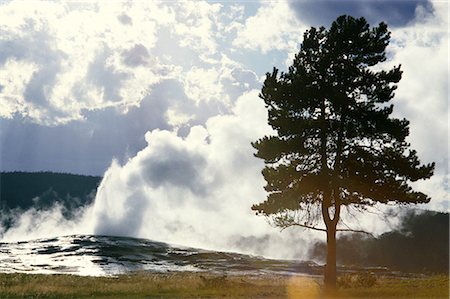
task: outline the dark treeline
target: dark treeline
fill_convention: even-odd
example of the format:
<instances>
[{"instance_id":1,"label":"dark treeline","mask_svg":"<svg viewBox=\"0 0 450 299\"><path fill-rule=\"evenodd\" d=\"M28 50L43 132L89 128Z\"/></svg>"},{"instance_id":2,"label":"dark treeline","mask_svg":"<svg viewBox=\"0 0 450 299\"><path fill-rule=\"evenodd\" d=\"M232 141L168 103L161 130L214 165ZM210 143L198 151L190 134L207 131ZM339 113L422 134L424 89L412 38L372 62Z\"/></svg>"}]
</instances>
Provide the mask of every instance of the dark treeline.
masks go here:
<instances>
[{"instance_id":1,"label":"dark treeline","mask_svg":"<svg viewBox=\"0 0 450 299\"><path fill-rule=\"evenodd\" d=\"M374 266L380 266L404 272L429 273L449 273L449 214L431 211L425 211L409 210L401 216L401 224L397 229L383 234L376 238L358 233L347 234L339 237L337 243L337 263L343 266L361 266L365 267ZM326 245L323 241L315 244L310 253L310 258L325 261Z\"/></svg>"},{"instance_id":2,"label":"dark treeline","mask_svg":"<svg viewBox=\"0 0 450 299\"><path fill-rule=\"evenodd\" d=\"M26 210L32 207L36 209L48 209L56 203L63 205L68 212L92 202L95 197L96 190L102 177L78 175L62 173L42 172L0 172L0 209L4 212L20 209L21 210Z\"/></svg>"}]
</instances>

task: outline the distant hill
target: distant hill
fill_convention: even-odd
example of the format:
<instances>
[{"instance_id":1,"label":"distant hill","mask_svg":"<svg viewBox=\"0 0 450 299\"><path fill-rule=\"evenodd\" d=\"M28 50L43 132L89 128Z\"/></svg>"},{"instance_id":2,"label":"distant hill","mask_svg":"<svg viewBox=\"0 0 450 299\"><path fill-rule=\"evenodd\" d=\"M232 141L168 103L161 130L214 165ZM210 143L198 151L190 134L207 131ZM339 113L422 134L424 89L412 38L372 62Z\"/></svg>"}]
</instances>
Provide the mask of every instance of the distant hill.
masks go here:
<instances>
[{"instance_id":1,"label":"distant hill","mask_svg":"<svg viewBox=\"0 0 450 299\"><path fill-rule=\"evenodd\" d=\"M337 263L343 266L361 266L366 267L375 266L388 267L392 270L396 270L404 272L431 273L449 273L449 214L432 211L410 209L401 215L401 223L397 229L383 234L376 238L367 235L354 233L341 235L337 241ZM325 261L326 255L326 245L323 241L314 245L310 252L310 258L321 261Z\"/></svg>"},{"instance_id":2,"label":"distant hill","mask_svg":"<svg viewBox=\"0 0 450 299\"><path fill-rule=\"evenodd\" d=\"M72 211L78 207L91 203L95 197L96 190L102 178L100 177L48 172L0 172L0 210L4 212L17 209L26 210L32 207L39 209L45 209L50 207L57 203L62 204L68 211Z\"/></svg>"}]
</instances>

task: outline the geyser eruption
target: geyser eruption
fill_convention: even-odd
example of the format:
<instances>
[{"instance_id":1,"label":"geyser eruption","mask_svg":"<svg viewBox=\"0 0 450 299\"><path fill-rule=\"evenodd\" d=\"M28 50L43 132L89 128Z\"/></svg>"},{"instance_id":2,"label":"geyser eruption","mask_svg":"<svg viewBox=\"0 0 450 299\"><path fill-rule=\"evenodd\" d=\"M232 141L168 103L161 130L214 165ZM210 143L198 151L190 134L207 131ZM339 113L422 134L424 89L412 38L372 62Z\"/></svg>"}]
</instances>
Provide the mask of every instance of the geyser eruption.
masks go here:
<instances>
[{"instance_id":1,"label":"geyser eruption","mask_svg":"<svg viewBox=\"0 0 450 299\"><path fill-rule=\"evenodd\" d=\"M16 217L12 228L0 230L3 242L44 238L67 235L82 234L140 237L173 244L215 250L234 251L278 258L306 258L307 248L306 241L299 239L297 230L287 230L280 234L279 230L269 225L263 217L256 217L251 209L252 204L263 200L266 195L263 189L265 183L261 173L263 162L253 157L252 141L271 133L271 129L267 124L267 111L257 95L257 90L239 96L230 114L213 116L203 125L193 126L185 137L180 137L177 132L157 130L149 131L145 136L148 145L122 166L114 160L104 175L93 204L79 209L75 217L69 220L63 216L63 209L56 204L52 209L43 212L32 208ZM301 237L309 238L307 233Z\"/></svg>"},{"instance_id":2,"label":"geyser eruption","mask_svg":"<svg viewBox=\"0 0 450 299\"><path fill-rule=\"evenodd\" d=\"M174 244L219 250L232 250L277 257L293 257L292 253L297 254L301 253L291 237L281 238L278 230L268 225L264 218L256 217L250 208L252 204L266 197L263 190L264 182L260 172L263 167L262 162L253 157L252 141L270 132L267 122L267 111L255 92L242 95L237 101L232 114L215 116L209 119L204 126L193 126L185 138L180 137L174 132L156 130L148 132L145 137L149 145L122 166L115 162L111 165L98 189L97 196L91 212L94 220L93 229L94 234L142 237Z\"/></svg>"}]
</instances>

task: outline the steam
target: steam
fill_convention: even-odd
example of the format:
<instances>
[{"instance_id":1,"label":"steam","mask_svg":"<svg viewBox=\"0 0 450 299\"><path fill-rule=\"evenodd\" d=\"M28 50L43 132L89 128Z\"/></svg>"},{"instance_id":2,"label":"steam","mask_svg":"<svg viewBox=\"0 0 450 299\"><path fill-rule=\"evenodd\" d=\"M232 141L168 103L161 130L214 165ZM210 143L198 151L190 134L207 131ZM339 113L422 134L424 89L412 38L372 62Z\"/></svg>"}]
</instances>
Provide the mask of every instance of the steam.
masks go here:
<instances>
[{"instance_id":1,"label":"steam","mask_svg":"<svg viewBox=\"0 0 450 299\"><path fill-rule=\"evenodd\" d=\"M0 242L11 242L47 238L58 236L80 234L91 234L92 221L89 216L91 207L84 207L72 212L73 216L70 221L64 216L66 209L63 205L56 203L49 209L44 210L35 208L31 208L25 211L19 209L11 212L9 215L0 215L3 217L7 217L13 222L13 226L9 228L4 227L0 225Z\"/></svg>"},{"instance_id":2,"label":"steam","mask_svg":"<svg viewBox=\"0 0 450 299\"><path fill-rule=\"evenodd\" d=\"M12 228L3 233L2 241L12 241L52 237L56 235L89 234L140 237L179 245L218 250L235 251L277 258L300 258L307 253L306 238L310 238L310 234L300 234L294 230L288 230L280 234L279 230L269 225L264 217L257 217L250 208L253 204L264 200L266 196L263 187L265 183L260 173L264 163L253 156L252 141L272 132L267 123L267 111L257 95L257 90L243 94L237 99L231 114L213 116L202 125L192 127L185 137L181 137L174 131L158 130L148 131L145 136L148 145L123 165L114 160L104 175L93 204L78 211L78 215L71 220L64 218L64 209L58 205L47 211L31 209L17 217Z\"/></svg>"},{"instance_id":3,"label":"steam","mask_svg":"<svg viewBox=\"0 0 450 299\"><path fill-rule=\"evenodd\" d=\"M29 210L18 216L13 227L3 233L2 241L10 241L51 237L59 235L88 234L139 237L178 245L217 250L234 251L276 258L307 259L310 244L323 235L294 228L281 232L268 224L265 218L255 216L249 207L267 198L263 188L265 183L261 173L263 161L254 157L251 142L265 135L273 133L267 123L267 111L257 95L257 90L243 94L237 99L231 114L210 117L205 124L192 127L186 136L182 137L176 132L156 129L145 134L147 146L122 165L114 161L104 175L94 202L78 211L76 216L69 220L64 217L64 208L57 204L51 209L46 211ZM369 228L374 233L383 233L389 227L376 219L378 214L345 213L343 220L357 229Z\"/></svg>"},{"instance_id":4,"label":"steam","mask_svg":"<svg viewBox=\"0 0 450 299\"><path fill-rule=\"evenodd\" d=\"M94 234L136 236L181 245L220 250L233 250L269 256L286 257L292 257L292 243L299 242L299 238L280 238L278 230L268 225L264 218L256 217L250 208L252 204L263 200L266 196L263 190L264 181L260 173L264 163L253 157L251 142L272 131L267 124L267 112L262 102L256 97L258 92L254 91L239 97L231 114L215 116L209 119L204 126L193 126L186 137L180 137L174 132L156 130L149 132L145 136L148 146L122 166L113 161L99 188L93 209Z\"/></svg>"}]
</instances>

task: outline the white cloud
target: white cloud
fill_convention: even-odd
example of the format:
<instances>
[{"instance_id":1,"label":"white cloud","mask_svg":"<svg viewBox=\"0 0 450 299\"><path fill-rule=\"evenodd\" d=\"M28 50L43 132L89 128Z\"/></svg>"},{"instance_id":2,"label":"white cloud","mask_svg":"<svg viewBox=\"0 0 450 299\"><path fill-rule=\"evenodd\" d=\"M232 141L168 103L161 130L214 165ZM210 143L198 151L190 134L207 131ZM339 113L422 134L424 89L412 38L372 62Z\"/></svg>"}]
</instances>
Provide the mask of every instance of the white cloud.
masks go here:
<instances>
[{"instance_id":1,"label":"white cloud","mask_svg":"<svg viewBox=\"0 0 450 299\"><path fill-rule=\"evenodd\" d=\"M12 118L15 112L23 113L26 106L23 99L23 96L25 89L33 74L37 70L37 66L32 63L20 61L12 59L6 62L0 70L0 78L4 78L0 83L2 86L2 100L0 103L0 117L8 118Z\"/></svg>"},{"instance_id":2,"label":"white cloud","mask_svg":"<svg viewBox=\"0 0 450 299\"><path fill-rule=\"evenodd\" d=\"M0 55L4 77L10 79L1 83L0 95L9 99L2 103L1 112L4 117L11 117L16 113L34 122L49 125L56 125L83 118L81 111L100 109L113 106L126 111L129 105L136 105L163 80L173 78L187 83L188 93L195 102L200 99L230 102L218 81L216 69L222 67L216 52L218 48L216 32L219 28L226 29L221 23L223 5L204 2L168 2L106 3L102 2L78 3L47 3L32 5L14 1L0 6L0 21L2 28ZM18 70L11 69L27 63L35 66L30 77ZM169 44L156 44L168 34L172 37ZM177 62L199 59L196 64L184 65ZM209 79L210 84L201 84L198 79ZM167 47L176 51L162 55ZM183 51L190 52L190 57L183 56ZM11 64L12 59L18 63Z\"/></svg>"},{"instance_id":3,"label":"white cloud","mask_svg":"<svg viewBox=\"0 0 450 299\"><path fill-rule=\"evenodd\" d=\"M177 8L179 13L178 14L177 23L174 24L174 30L179 37L180 35L180 45L183 47L189 47L198 50L202 56L206 56L213 54L217 51L217 44L214 37L216 30L217 16L222 6L223 5L217 3L212 4L202 1L188 1L186 2L180 2Z\"/></svg>"},{"instance_id":4,"label":"white cloud","mask_svg":"<svg viewBox=\"0 0 450 299\"><path fill-rule=\"evenodd\" d=\"M194 65L187 73L185 77L185 88L186 92L190 99L198 103L202 101L206 102L212 99L218 99L223 92L221 84L219 82L219 78L220 74L218 69L213 68L199 68Z\"/></svg>"},{"instance_id":5,"label":"white cloud","mask_svg":"<svg viewBox=\"0 0 450 299\"><path fill-rule=\"evenodd\" d=\"M178 128L181 126L185 125L191 120L195 117L194 116L185 114L182 110L181 112L180 109L176 107L172 107L167 110L165 115L168 120L169 125L174 126L172 127Z\"/></svg>"},{"instance_id":6,"label":"white cloud","mask_svg":"<svg viewBox=\"0 0 450 299\"><path fill-rule=\"evenodd\" d=\"M445 182L448 178L448 169L449 165L448 152L449 129L448 124L449 107L448 105L449 83L448 55L449 47L448 17L442 3L433 2L435 9L435 14L425 14L419 8L417 22L408 27L395 29L392 34L392 42L389 48L392 58L387 64L392 65L402 64L403 76L399 84L394 101L394 113L396 117L405 118L410 121L410 135L408 139L412 148L417 150L420 160L425 163L436 162L435 174L431 179L414 183L415 188L432 196L431 202L426 207L449 212L448 188Z\"/></svg>"},{"instance_id":7,"label":"white cloud","mask_svg":"<svg viewBox=\"0 0 450 299\"><path fill-rule=\"evenodd\" d=\"M261 87L255 73L247 69L241 64L234 61L222 54L221 59L216 61L204 68L194 66L182 76L186 95L194 102L198 105L202 103L215 103L228 109L232 108L232 103L241 95L250 90Z\"/></svg>"},{"instance_id":8,"label":"white cloud","mask_svg":"<svg viewBox=\"0 0 450 299\"><path fill-rule=\"evenodd\" d=\"M145 34L138 30L130 30L115 18L115 11L106 11L102 14L97 13L91 5L79 5L70 9L66 5L46 2L33 5L16 2L11 2L0 7L1 22L3 29L6 33L2 37L2 47L0 54L2 60L9 61L14 57L22 63L26 61L37 65L37 69L27 84L25 92L21 94L25 99L24 103L26 112L16 111L35 122L47 124L55 124L81 118L80 109L94 109L110 105L109 99L105 101L101 97L109 92L88 83L87 77L89 67L102 51L105 45L114 45L113 53L136 41L152 46L155 40L154 34L155 27L153 22L148 22L145 27ZM108 69L109 52L100 63L105 64L105 70L101 75L112 75L121 71L112 66ZM5 75L11 78L12 85L16 85L15 81L21 79L14 76L14 70ZM129 97L121 101L134 103L143 97L137 98ZM115 87L120 94L124 88L120 85Z\"/></svg>"},{"instance_id":9,"label":"white cloud","mask_svg":"<svg viewBox=\"0 0 450 299\"><path fill-rule=\"evenodd\" d=\"M254 50L258 50L264 53L272 50L289 51L287 52L298 50L298 46L304 31L305 25L299 22L287 1L276 1L274 2L264 2L255 15L245 20L245 24L238 30L237 36L233 43L235 47Z\"/></svg>"}]
</instances>

